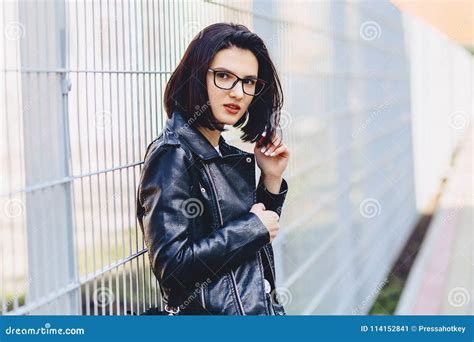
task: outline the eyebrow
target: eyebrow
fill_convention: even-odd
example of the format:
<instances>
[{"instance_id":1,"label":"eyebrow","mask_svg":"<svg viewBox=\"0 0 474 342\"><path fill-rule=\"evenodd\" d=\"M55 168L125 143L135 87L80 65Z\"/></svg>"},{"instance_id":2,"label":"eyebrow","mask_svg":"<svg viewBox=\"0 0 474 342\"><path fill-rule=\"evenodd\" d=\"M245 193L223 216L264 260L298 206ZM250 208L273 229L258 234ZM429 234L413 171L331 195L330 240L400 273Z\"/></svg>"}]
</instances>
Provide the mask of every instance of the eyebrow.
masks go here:
<instances>
[{"instance_id":1,"label":"eyebrow","mask_svg":"<svg viewBox=\"0 0 474 342\"><path fill-rule=\"evenodd\" d=\"M226 68L222 67L216 67L213 69L219 69L219 70L231 72L231 73L236 74L236 73ZM248 76L244 76L243 78L259 78L255 75L246 75Z\"/></svg>"}]
</instances>

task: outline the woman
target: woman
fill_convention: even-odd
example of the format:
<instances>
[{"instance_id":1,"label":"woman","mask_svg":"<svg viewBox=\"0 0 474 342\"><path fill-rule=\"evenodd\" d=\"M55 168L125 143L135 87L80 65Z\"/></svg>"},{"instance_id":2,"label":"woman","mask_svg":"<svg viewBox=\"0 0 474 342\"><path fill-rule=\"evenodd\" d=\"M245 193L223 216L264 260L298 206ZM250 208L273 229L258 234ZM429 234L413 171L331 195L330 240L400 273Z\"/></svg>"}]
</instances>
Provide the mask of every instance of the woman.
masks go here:
<instances>
[{"instance_id":1,"label":"woman","mask_svg":"<svg viewBox=\"0 0 474 342\"><path fill-rule=\"evenodd\" d=\"M172 314L249 315L284 315L285 311L275 295L275 270L271 243L279 231L278 219L287 191L287 184L282 175L288 164L290 152L276 132L282 103L281 86L274 66L262 40L244 26L220 23L205 28L190 44L168 83L164 95L165 108L169 118L165 128L158 138L149 145L145 157L138 189L137 217L145 239L152 269L160 284L166 311ZM228 144L221 135L225 124L242 128L242 141L257 142L252 155ZM256 187L255 160L261 171L261 177Z\"/></svg>"}]
</instances>

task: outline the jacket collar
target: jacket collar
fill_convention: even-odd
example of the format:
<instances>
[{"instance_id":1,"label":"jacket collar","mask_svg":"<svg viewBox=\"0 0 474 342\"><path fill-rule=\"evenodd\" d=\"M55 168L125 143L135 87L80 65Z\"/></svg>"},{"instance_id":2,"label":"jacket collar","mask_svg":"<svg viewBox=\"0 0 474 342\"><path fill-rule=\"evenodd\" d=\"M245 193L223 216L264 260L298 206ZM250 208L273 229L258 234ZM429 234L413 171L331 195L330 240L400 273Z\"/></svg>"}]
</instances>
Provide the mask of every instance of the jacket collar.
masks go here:
<instances>
[{"instance_id":1,"label":"jacket collar","mask_svg":"<svg viewBox=\"0 0 474 342\"><path fill-rule=\"evenodd\" d=\"M187 146L202 159L207 160L220 157L217 151L202 133L190 124L186 120L182 113L178 111L174 111L171 118L167 122L167 128L184 139ZM219 150L224 158L235 155L249 155L249 153L242 151L234 146L228 145L221 134L219 141Z\"/></svg>"}]
</instances>

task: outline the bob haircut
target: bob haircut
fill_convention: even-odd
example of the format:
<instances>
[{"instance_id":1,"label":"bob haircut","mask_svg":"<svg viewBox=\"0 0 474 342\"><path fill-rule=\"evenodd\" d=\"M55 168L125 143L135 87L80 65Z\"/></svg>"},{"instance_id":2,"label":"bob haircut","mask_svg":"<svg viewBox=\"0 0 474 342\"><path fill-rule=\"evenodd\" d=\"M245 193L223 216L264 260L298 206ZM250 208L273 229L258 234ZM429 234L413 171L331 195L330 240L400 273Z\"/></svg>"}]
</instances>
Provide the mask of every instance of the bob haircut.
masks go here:
<instances>
[{"instance_id":1,"label":"bob haircut","mask_svg":"<svg viewBox=\"0 0 474 342\"><path fill-rule=\"evenodd\" d=\"M266 82L263 92L254 97L248 108L248 115L244 115L234 126L242 129L243 133L241 139L247 142L258 142L259 146L268 144L279 127L281 111L283 104L283 94L279 78L274 65L271 60L267 49L262 39L243 25L228 23L216 23L205 28L191 41L180 62L168 81L164 94L164 105L169 119L175 110L183 113L189 124L208 128L214 130L226 131L223 127L216 123L211 110L206 85L206 77L211 63L214 57L219 51L233 46L251 51L257 57L259 69L258 77Z\"/></svg>"}]
</instances>

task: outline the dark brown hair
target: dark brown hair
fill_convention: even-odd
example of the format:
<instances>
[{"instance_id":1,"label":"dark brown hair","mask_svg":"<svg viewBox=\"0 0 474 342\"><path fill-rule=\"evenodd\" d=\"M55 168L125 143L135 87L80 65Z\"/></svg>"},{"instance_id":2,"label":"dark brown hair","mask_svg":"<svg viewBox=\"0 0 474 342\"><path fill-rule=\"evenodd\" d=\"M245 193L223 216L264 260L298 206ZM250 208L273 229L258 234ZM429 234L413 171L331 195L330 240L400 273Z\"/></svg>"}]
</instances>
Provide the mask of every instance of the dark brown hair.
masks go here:
<instances>
[{"instance_id":1,"label":"dark brown hair","mask_svg":"<svg viewBox=\"0 0 474 342\"><path fill-rule=\"evenodd\" d=\"M225 130L215 123L209 103L206 85L206 76L210 65L216 53L223 49L233 46L249 50L257 57L259 68L258 77L267 82L261 94L254 97L248 109L249 115L244 115L233 127L241 127L243 133L241 137L242 141L253 142L258 141L266 145L274 134L279 125L281 109L283 105L283 94L278 76L267 49L262 39L243 25L228 23L217 23L204 28L191 42L185 52L179 64L172 74L164 93L164 103L167 114L170 119L174 111L179 111L194 125L222 131ZM264 130L266 134L262 137Z\"/></svg>"}]
</instances>

